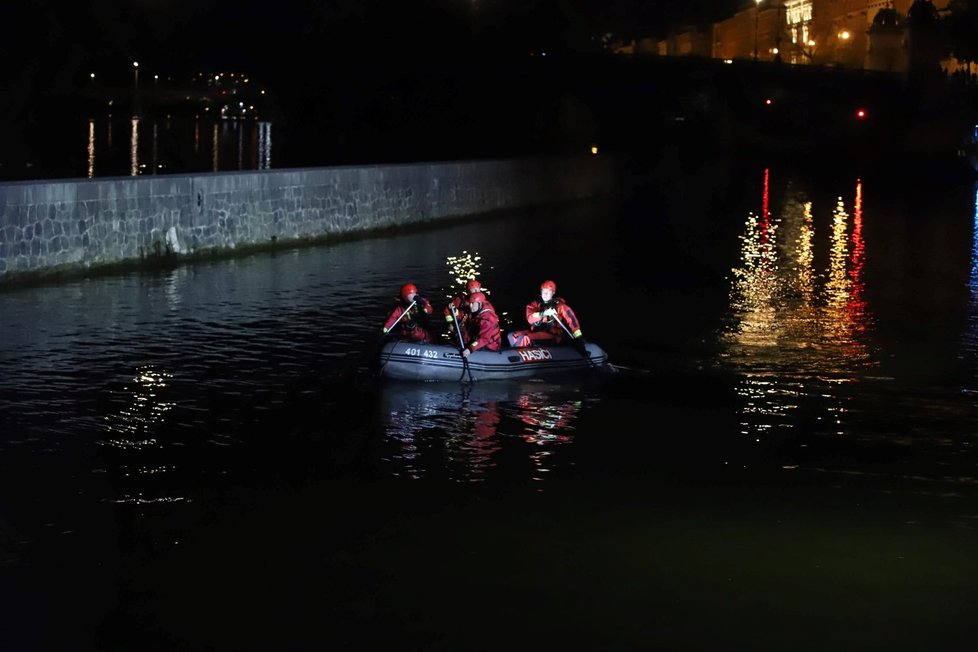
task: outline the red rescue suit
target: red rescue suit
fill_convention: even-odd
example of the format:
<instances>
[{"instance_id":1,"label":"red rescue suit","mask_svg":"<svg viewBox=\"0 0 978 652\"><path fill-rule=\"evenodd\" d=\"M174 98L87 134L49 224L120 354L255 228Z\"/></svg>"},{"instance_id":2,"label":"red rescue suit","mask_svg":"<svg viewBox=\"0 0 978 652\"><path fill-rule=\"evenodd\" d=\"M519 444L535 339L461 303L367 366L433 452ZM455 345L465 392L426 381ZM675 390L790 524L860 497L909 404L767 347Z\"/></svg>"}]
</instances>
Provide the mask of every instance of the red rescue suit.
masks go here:
<instances>
[{"instance_id":1,"label":"red rescue suit","mask_svg":"<svg viewBox=\"0 0 978 652\"><path fill-rule=\"evenodd\" d=\"M467 348L472 352L484 348L494 352L500 350L501 338L498 316L490 303L486 300L482 305L480 310L471 314L466 324L466 329L468 336Z\"/></svg>"},{"instance_id":2,"label":"red rescue suit","mask_svg":"<svg viewBox=\"0 0 978 652\"><path fill-rule=\"evenodd\" d=\"M534 343L552 343L559 344L566 335L564 328L557 322L559 318L575 338L581 337L581 329L577 318L574 312L562 298L555 297L548 302L537 299L526 305L525 313L530 329L510 333L509 338L511 345L515 347L528 346ZM557 311L557 316L548 316L543 314L548 308L552 308Z\"/></svg>"},{"instance_id":3,"label":"red rescue suit","mask_svg":"<svg viewBox=\"0 0 978 652\"><path fill-rule=\"evenodd\" d=\"M422 325L421 320L426 320L426 317L432 314L433 310L429 301L425 298L418 297L412 307L404 314L410 303L399 299L396 306L386 319L382 333L387 334L396 322L398 330L398 335L401 339L426 343L432 342L432 337L430 331Z\"/></svg>"}]
</instances>

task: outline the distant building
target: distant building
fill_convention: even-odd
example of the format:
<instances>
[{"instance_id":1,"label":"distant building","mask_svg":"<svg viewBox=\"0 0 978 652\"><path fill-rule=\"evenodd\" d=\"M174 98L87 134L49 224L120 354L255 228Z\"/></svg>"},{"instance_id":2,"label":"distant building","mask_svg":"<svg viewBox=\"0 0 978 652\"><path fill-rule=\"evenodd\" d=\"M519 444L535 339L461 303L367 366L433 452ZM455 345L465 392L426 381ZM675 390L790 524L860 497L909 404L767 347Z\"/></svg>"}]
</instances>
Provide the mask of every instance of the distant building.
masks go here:
<instances>
[{"instance_id":1,"label":"distant building","mask_svg":"<svg viewBox=\"0 0 978 652\"><path fill-rule=\"evenodd\" d=\"M655 43L654 47L646 41L640 41L635 53L651 52L668 56L696 55L728 60L778 61L793 64L835 65L907 74L917 59L935 61L936 52L934 43L926 30L912 31L913 16L917 25L937 17L947 8L948 0L761 0L747 3L742 11L707 28L693 28Z\"/></svg>"},{"instance_id":2,"label":"distant building","mask_svg":"<svg viewBox=\"0 0 978 652\"><path fill-rule=\"evenodd\" d=\"M673 35L655 44L654 52L664 56L687 56L712 57L713 26L693 26L684 31ZM640 41L641 46L638 50L643 51L651 50L651 44L650 40Z\"/></svg>"},{"instance_id":3,"label":"distant building","mask_svg":"<svg viewBox=\"0 0 978 652\"><path fill-rule=\"evenodd\" d=\"M906 69L907 63L906 39L905 34L906 27L904 18L895 9L885 8L877 12L867 33L869 37L866 54L862 67L866 69L885 72L900 72ZM854 62L854 67L858 66L858 62Z\"/></svg>"}]
</instances>

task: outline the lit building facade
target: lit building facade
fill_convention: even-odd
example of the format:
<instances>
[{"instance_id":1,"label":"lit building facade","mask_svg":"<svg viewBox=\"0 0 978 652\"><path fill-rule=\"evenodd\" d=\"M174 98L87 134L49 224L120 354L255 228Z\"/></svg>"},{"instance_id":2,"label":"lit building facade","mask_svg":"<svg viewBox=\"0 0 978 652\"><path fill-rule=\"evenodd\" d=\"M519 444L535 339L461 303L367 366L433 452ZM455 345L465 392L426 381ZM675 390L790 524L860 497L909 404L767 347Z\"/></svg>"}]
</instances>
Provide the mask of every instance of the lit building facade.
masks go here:
<instances>
[{"instance_id":1,"label":"lit building facade","mask_svg":"<svg viewBox=\"0 0 978 652\"><path fill-rule=\"evenodd\" d=\"M659 44L658 53L671 55L691 54L728 60L751 59L799 64L836 65L857 68L903 71L907 66L905 19L914 0L755 0L738 13L713 25L713 39L708 49L700 40L694 50L689 52L688 41L675 36ZM945 10L950 0L933 0L932 4L937 11ZM674 43L687 43L686 52L679 53Z\"/></svg>"}]
</instances>

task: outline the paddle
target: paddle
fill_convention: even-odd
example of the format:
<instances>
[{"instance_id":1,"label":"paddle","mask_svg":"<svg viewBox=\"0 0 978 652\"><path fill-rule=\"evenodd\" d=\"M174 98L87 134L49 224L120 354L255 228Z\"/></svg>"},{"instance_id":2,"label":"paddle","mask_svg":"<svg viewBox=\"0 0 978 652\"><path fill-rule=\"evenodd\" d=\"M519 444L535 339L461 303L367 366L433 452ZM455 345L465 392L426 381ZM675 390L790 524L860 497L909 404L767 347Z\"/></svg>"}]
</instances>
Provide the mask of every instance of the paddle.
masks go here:
<instances>
[{"instance_id":1,"label":"paddle","mask_svg":"<svg viewBox=\"0 0 978 652\"><path fill-rule=\"evenodd\" d=\"M387 330L387 332L382 335L382 339L388 336L401 319L406 315L417 302L416 300L412 300L410 304L407 307L395 321Z\"/></svg>"},{"instance_id":2,"label":"paddle","mask_svg":"<svg viewBox=\"0 0 978 652\"><path fill-rule=\"evenodd\" d=\"M379 355L379 351L383 346L388 337L393 333L394 328L405 315L413 308L416 303L416 300L412 300L405 310L398 317L392 325L381 336L378 340L376 347ZM378 370L383 367L385 363L380 364Z\"/></svg>"},{"instance_id":3,"label":"paddle","mask_svg":"<svg viewBox=\"0 0 978 652\"><path fill-rule=\"evenodd\" d=\"M558 315L554 315L554 320L558 323L571 339L571 343L574 347L589 364L592 368L597 366L588 353L584 344L578 341L573 335L567 326L562 321Z\"/></svg>"},{"instance_id":4,"label":"paddle","mask_svg":"<svg viewBox=\"0 0 978 652\"><path fill-rule=\"evenodd\" d=\"M459 338L460 348L460 353L463 360L463 374L459 381L467 373L469 377L469 382L473 382L467 356L464 355L465 346L463 337L459 322L456 316L456 311L453 306L450 311L452 315L454 324Z\"/></svg>"}]
</instances>

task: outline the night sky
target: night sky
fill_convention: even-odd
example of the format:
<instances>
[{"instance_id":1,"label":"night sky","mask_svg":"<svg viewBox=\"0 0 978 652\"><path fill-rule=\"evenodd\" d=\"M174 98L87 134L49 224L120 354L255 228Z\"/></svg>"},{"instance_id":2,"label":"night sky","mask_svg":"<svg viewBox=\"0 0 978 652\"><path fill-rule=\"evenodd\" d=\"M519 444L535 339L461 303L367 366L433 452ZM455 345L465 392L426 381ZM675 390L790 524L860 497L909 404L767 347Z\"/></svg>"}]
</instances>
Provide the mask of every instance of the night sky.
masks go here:
<instances>
[{"instance_id":1,"label":"night sky","mask_svg":"<svg viewBox=\"0 0 978 652\"><path fill-rule=\"evenodd\" d=\"M187 70L227 68L265 73L283 72L283 68L300 65L306 71L353 60L427 60L479 53L508 53L532 49L553 51L586 49L601 33L612 32L628 37L663 35L670 25L713 19L729 14L737 0L330 0L326 1L190 0L95 0L70 4L57 0L21 0L13 16L5 17L7 83L29 85L33 77L66 89L88 74L89 69L128 73L133 58L150 67Z\"/></svg>"},{"instance_id":2,"label":"night sky","mask_svg":"<svg viewBox=\"0 0 978 652\"><path fill-rule=\"evenodd\" d=\"M0 117L8 133L0 149L0 163L20 160L32 147L38 132L59 121L53 111L73 108L78 97L96 88L123 88L134 80L132 62L138 60L144 81L154 74L176 80L188 80L197 72L240 72L280 94L323 86L335 89L351 81L364 84L387 75L392 79L427 78L441 73L467 78L471 63L495 65L496 61L526 61L529 52L545 52L550 56L597 50L602 34L611 33L622 39L664 36L674 26L715 20L729 15L746 0L274 0L90 0L82 3L59 0L21 0L6 10L0 90Z\"/></svg>"}]
</instances>

